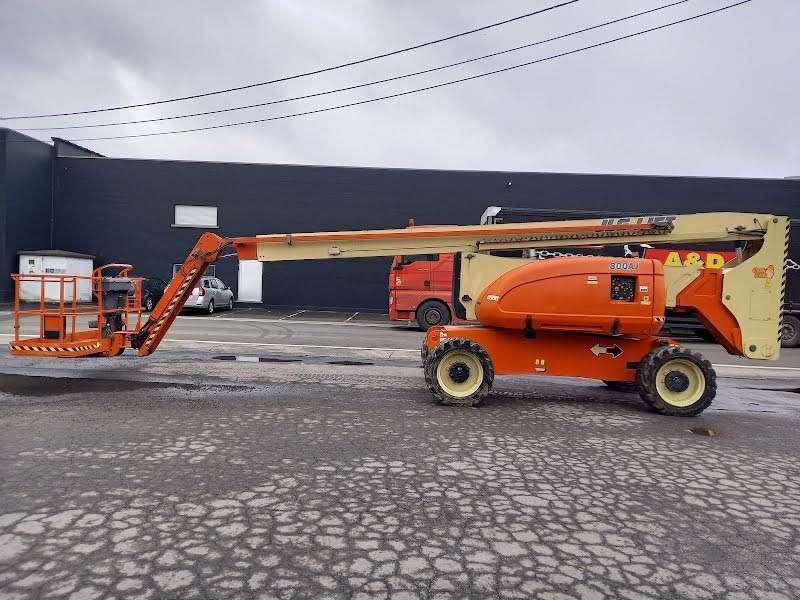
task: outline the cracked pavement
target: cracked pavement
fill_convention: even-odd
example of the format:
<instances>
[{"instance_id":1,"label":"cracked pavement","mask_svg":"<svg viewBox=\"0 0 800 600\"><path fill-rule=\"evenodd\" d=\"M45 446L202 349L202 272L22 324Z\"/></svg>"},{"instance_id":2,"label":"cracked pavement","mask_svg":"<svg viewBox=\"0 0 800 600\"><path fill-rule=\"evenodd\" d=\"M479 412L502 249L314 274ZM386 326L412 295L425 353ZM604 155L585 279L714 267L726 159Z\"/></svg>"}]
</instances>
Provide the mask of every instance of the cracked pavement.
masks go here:
<instances>
[{"instance_id":1,"label":"cracked pavement","mask_svg":"<svg viewBox=\"0 0 800 600\"><path fill-rule=\"evenodd\" d=\"M634 396L614 393L595 382L576 380L501 378L487 404L475 410L434 405L413 359L371 356L372 365L340 366L328 364L332 358L368 359L363 352L306 353L298 363L228 363L213 360L213 352L188 346L166 348L150 359L20 362L0 361L0 455L0 598L453 598L800 598L800 394L762 388L800 386L784 381L723 379L715 408L692 420L663 417L646 412ZM714 438L690 433L696 427L713 427Z\"/></svg>"}]
</instances>

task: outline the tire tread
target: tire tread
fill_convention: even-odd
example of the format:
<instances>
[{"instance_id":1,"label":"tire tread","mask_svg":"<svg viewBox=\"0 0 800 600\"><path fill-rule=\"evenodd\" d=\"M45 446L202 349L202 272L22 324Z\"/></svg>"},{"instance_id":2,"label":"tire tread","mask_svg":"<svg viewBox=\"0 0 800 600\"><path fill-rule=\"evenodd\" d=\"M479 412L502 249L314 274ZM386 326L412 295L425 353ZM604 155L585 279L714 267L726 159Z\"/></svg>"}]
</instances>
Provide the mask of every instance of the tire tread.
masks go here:
<instances>
[{"instance_id":1,"label":"tire tread","mask_svg":"<svg viewBox=\"0 0 800 600\"><path fill-rule=\"evenodd\" d=\"M664 346L655 349L643 357L637 370L636 387L642 400L651 410L664 415L690 417L697 416L710 406L716 394L717 388L716 373L711 363L699 353L684 347L676 346ZM705 390L698 401L687 407L675 407L663 401L657 393L654 378L659 369L667 362L678 358L682 358L690 360L699 366L705 377Z\"/></svg>"},{"instance_id":2,"label":"tire tread","mask_svg":"<svg viewBox=\"0 0 800 600\"><path fill-rule=\"evenodd\" d=\"M491 359L487 351L480 345L470 340L462 338L455 338L442 341L432 350L428 354L424 361L424 374L427 387L439 403L450 406L461 406L474 407L483 402L488 395L492 387L494 378L494 372ZM477 357L483 366L484 378L481 386L470 396L463 398L455 398L447 394L439 385L436 375L436 371L439 363L446 354L455 350L469 352Z\"/></svg>"}]
</instances>

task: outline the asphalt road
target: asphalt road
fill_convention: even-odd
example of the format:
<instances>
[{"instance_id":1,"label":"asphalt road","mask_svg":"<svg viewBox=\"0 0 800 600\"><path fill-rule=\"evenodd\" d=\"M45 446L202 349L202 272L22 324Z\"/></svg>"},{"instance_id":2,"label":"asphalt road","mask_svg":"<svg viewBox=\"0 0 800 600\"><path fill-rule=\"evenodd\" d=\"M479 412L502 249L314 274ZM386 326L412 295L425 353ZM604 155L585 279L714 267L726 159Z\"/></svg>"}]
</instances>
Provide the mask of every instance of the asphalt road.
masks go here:
<instances>
[{"instance_id":1,"label":"asphalt road","mask_svg":"<svg viewBox=\"0 0 800 600\"><path fill-rule=\"evenodd\" d=\"M375 323L334 323L322 316L306 315L308 322L251 320L244 314L214 318L180 318L161 350L145 360L127 354L117 359L14 359L0 354L0 598L201 597L348 598L352 597L665 598L800 598L800 376L796 350L784 354L782 370L723 367L718 400L701 417L689 419L664 418L645 411L633 395L614 394L595 382L572 379L502 377L486 405L474 410L436 406L422 382L417 353L422 333ZM701 348L717 364L736 364L709 344Z\"/></svg>"}]
</instances>

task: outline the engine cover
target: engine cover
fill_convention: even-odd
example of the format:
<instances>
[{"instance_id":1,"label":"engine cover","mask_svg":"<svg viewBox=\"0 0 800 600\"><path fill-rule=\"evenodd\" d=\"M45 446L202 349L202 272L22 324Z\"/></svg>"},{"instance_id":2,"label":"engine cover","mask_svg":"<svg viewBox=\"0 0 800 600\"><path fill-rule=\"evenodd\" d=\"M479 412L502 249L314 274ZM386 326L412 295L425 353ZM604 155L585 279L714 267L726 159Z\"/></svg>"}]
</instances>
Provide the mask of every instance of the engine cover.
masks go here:
<instances>
[{"instance_id":1,"label":"engine cover","mask_svg":"<svg viewBox=\"0 0 800 600\"><path fill-rule=\"evenodd\" d=\"M476 315L483 325L508 329L582 332L616 335L656 335L663 325L666 298L662 263L652 259L601 257L556 258L534 261L509 271L490 284L482 291L476 306Z\"/></svg>"}]
</instances>

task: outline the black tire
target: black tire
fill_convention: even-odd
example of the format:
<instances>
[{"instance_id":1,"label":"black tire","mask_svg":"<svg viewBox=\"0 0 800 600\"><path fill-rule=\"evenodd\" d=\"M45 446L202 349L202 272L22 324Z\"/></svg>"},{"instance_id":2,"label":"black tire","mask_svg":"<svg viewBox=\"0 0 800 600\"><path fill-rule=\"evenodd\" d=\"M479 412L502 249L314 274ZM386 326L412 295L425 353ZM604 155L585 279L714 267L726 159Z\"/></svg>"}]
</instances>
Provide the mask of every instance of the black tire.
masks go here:
<instances>
[{"instance_id":1,"label":"black tire","mask_svg":"<svg viewBox=\"0 0 800 600\"><path fill-rule=\"evenodd\" d=\"M637 392L636 382L605 381L603 383L611 390L622 393L633 393Z\"/></svg>"},{"instance_id":2,"label":"black tire","mask_svg":"<svg viewBox=\"0 0 800 600\"><path fill-rule=\"evenodd\" d=\"M153 298L150 296L145 297L144 306L145 311L150 312L152 311L155 305Z\"/></svg>"},{"instance_id":3,"label":"black tire","mask_svg":"<svg viewBox=\"0 0 800 600\"><path fill-rule=\"evenodd\" d=\"M712 402L717 392L716 374L710 362L697 352L678 346L662 346L648 353L641 361L637 371L636 386L641 398L649 408L660 414L674 416L692 417L702 413Z\"/></svg>"},{"instance_id":4,"label":"black tire","mask_svg":"<svg viewBox=\"0 0 800 600\"><path fill-rule=\"evenodd\" d=\"M210 299L208 305L206 309L206 313L209 315L213 314L215 309L214 304L214 300Z\"/></svg>"},{"instance_id":5,"label":"black tire","mask_svg":"<svg viewBox=\"0 0 800 600\"><path fill-rule=\"evenodd\" d=\"M487 396L493 384L494 372L490 355L478 344L466 339L453 338L439 343L426 357L424 363L424 373L427 386L436 399L443 405L477 407ZM464 395L455 394L456 389L460 388ZM469 382L473 376L475 381Z\"/></svg>"},{"instance_id":6,"label":"black tire","mask_svg":"<svg viewBox=\"0 0 800 600\"><path fill-rule=\"evenodd\" d=\"M781 346L786 348L800 346L800 320L797 316L791 315L784 315L783 320L781 334Z\"/></svg>"},{"instance_id":7,"label":"black tire","mask_svg":"<svg viewBox=\"0 0 800 600\"><path fill-rule=\"evenodd\" d=\"M233 311L234 307L234 304L233 297L231 297L228 302L227 306L227 310L229 311Z\"/></svg>"},{"instance_id":8,"label":"black tire","mask_svg":"<svg viewBox=\"0 0 800 600\"><path fill-rule=\"evenodd\" d=\"M427 344L427 339L425 339L422 343L420 351L422 364L423 362L423 366L429 354L429 352Z\"/></svg>"},{"instance_id":9,"label":"black tire","mask_svg":"<svg viewBox=\"0 0 800 600\"><path fill-rule=\"evenodd\" d=\"M422 303L418 308L416 312L416 319L422 331L426 331L433 326L444 326L449 324L451 320L450 310L443 302L436 300L429 300Z\"/></svg>"}]
</instances>

